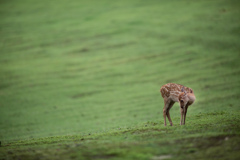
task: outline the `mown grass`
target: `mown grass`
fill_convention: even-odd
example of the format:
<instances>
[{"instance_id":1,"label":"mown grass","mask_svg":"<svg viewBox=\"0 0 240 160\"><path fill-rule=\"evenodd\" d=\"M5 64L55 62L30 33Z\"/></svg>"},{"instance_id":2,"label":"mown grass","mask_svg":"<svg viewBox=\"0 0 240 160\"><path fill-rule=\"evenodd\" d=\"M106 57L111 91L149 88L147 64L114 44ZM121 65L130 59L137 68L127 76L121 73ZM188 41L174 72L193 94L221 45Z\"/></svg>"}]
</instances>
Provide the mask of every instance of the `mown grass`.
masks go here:
<instances>
[{"instance_id":1,"label":"mown grass","mask_svg":"<svg viewBox=\"0 0 240 160\"><path fill-rule=\"evenodd\" d=\"M239 118L240 114L238 101L240 96L239 83L239 60L240 56L239 35L240 31L239 14L239 2L235 0L203 1L194 2L190 1L127 1L111 2L107 0L103 1L73 1L69 2L61 1L43 1L35 2L28 0L22 1L0 1L0 66L0 138L2 145L0 149L1 159L120 159L194 159L239 159ZM168 82L178 83L191 87L195 92L197 100L189 109L187 117L186 126L179 126L180 117L179 108L176 103L171 110L171 116L173 120L174 127L164 127L162 115L163 101L159 92L160 86Z\"/></svg>"},{"instance_id":2,"label":"mown grass","mask_svg":"<svg viewBox=\"0 0 240 160\"><path fill-rule=\"evenodd\" d=\"M239 144L240 140L239 133L239 113L230 113L223 112L219 113L205 115L205 120L200 120L197 124L191 123L186 126L181 126L165 127L155 122L150 122L132 127L115 129L107 132L96 133L85 135L77 135L57 136L17 141L10 143L3 147L3 153L15 159L19 158L26 159L32 159L36 158L45 159L113 159L184 159L236 159L240 158L239 149ZM200 114L195 117L199 118L204 116Z\"/></svg>"}]
</instances>

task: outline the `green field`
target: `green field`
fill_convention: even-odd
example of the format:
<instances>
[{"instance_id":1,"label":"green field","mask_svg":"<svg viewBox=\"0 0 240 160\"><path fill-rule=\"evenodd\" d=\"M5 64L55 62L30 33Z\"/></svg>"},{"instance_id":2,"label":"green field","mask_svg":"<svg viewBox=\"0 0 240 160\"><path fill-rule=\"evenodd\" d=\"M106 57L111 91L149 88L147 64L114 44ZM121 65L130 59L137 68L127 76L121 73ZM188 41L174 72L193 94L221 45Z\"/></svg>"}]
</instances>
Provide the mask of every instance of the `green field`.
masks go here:
<instances>
[{"instance_id":1,"label":"green field","mask_svg":"<svg viewBox=\"0 0 240 160\"><path fill-rule=\"evenodd\" d=\"M174 159L240 159L240 106L238 101L240 97L240 2L236 0L201 0L197 1L185 0L148 0L115 1L105 0L97 1L73 0L69 1L59 0L43 1L21 0L0 0L0 146L0 160L15 159L146 159L154 160ZM193 89L197 99L195 103L189 107L185 126L180 126L180 115L179 104L175 103L170 112L174 125L165 127L162 114L163 100L159 91L160 87L168 82L182 84Z\"/></svg>"}]
</instances>

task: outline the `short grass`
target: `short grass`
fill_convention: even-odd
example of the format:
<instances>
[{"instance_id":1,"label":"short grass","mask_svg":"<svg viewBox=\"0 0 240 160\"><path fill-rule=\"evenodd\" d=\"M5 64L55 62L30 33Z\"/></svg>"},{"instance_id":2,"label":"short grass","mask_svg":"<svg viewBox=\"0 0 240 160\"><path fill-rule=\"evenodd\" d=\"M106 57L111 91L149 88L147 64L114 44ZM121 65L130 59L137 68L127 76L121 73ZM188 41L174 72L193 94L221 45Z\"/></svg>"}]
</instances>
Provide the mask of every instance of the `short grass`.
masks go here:
<instances>
[{"instance_id":1,"label":"short grass","mask_svg":"<svg viewBox=\"0 0 240 160\"><path fill-rule=\"evenodd\" d=\"M240 139L240 107L238 103L240 96L240 67L239 63L240 55L240 25L239 21L240 3L236 0L201 1L179 0L144 1L138 0L113 2L108 0L98 1L70 1L56 0L48 1L13 0L0 2L0 136L1 143L0 152L0 159L154 159L239 159ZM178 103L170 111L174 126L164 127L162 113L163 101L159 92L161 85L170 82L182 84L192 88L196 95L197 100L189 109L185 126L179 126L180 116Z\"/></svg>"}]
</instances>

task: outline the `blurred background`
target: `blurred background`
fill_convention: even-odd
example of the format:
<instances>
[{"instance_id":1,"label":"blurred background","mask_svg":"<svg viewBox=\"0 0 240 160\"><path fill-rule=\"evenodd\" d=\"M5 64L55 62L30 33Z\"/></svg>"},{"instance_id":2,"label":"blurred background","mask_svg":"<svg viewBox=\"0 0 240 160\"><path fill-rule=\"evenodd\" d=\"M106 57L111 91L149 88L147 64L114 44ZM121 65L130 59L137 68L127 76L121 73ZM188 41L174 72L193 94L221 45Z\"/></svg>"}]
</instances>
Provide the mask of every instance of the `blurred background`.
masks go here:
<instances>
[{"instance_id":1,"label":"blurred background","mask_svg":"<svg viewBox=\"0 0 240 160\"><path fill-rule=\"evenodd\" d=\"M238 0L198 1L165 1L149 0L115 1L103 0L99 1L55 0L48 1L14 0L9 1L1 0L0 7L0 139L7 141L40 137L73 134L86 134L94 132L103 132L113 128L122 127L128 127L153 120L163 126L162 108L163 102L159 89L163 85L170 82L182 84L192 88L196 94L197 100L195 104L189 108L188 114L189 118L197 114L202 113L225 111L239 111L240 85L239 73L240 42L239 4ZM179 107L176 103L171 110L171 114L174 124L178 124L180 119Z\"/></svg>"}]
</instances>

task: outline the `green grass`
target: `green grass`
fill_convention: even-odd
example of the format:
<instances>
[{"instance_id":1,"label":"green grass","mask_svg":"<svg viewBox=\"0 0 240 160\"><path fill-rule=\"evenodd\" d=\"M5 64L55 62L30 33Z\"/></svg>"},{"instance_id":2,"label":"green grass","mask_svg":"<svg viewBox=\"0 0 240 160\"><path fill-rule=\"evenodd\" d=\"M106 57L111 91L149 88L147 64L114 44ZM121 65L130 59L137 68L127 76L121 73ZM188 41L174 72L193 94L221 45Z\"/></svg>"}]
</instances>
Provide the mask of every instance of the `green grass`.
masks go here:
<instances>
[{"instance_id":1,"label":"green grass","mask_svg":"<svg viewBox=\"0 0 240 160\"><path fill-rule=\"evenodd\" d=\"M240 4L237 0L199 1L195 2L188 0L180 1L174 0L170 2L166 0L158 1L121 1L117 2L107 1L41 1L37 2L28 0L20 1L0 1L0 133L0 159L149 159L239 159L240 139L240 107L238 103L240 96L240 67L239 63L240 55L240 47L239 43L240 25L239 20ZM163 100L159 92L160 86L170 82L182 84L193 89L197 99L195 103L189 108L185 126L179 126L180 120L179 107L176 103L170 111L174 126L164 127L162 114Z\"/></svg>"}]
</instances>

